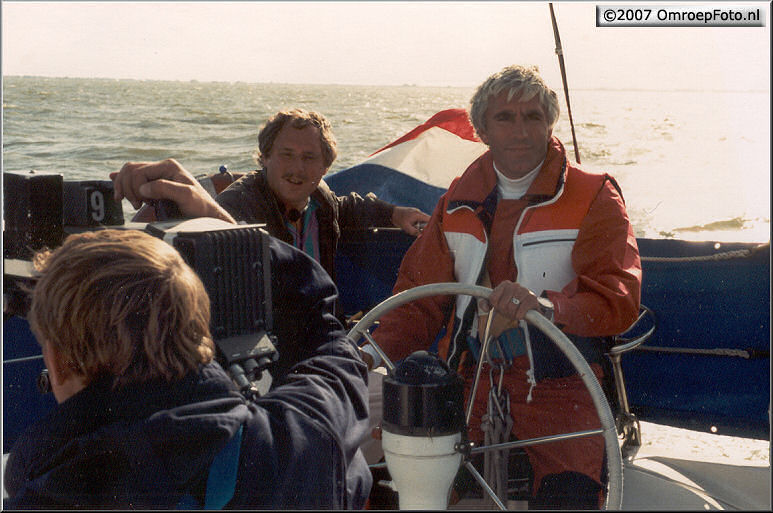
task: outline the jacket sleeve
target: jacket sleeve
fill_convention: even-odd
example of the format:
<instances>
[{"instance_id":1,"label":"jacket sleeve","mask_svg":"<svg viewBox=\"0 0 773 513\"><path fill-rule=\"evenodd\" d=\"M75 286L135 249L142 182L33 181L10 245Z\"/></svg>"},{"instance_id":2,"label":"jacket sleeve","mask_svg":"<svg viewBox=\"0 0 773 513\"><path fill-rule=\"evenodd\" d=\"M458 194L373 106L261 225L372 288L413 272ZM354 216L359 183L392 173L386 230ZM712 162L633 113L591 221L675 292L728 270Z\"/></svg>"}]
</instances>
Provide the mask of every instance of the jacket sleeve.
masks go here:
<instances>
[{"instance_id":1,"label":"jacket sleeve","mask_svg":"<svg viewBox=\"0 0 773 513\"><path fill-rule=\"evenodd\" d=\"M379 199L373 193L369 193L364 197L354 192L344 196L334 196L338 211L338 222L342 230L349 228L366 228L374 226L383 227L391 227L393 224L391 218L395 206Z\"/></svg>"},{"instance_id":2,"label":"jacket sleeve","mask_svg":"<svg viewBox=\"0 0 773 513\"><path fill-rule=\"evenodd\" d=\"M261 194L257 184L259 181L259 171L252 171L233 183L219 194L215 197L216 202L221 206L238 222L242 221L250 224L270 222L269 215L267 211L268 205L268 200Z\"/></svg>"},{"instance_id":3,"label":"jacket sleeve","mask_svg":"<svg viewBox=\"0 0 773 513\"><path fill-rule=\"evenodd\" d=\"M431 346L442 329L452 309L454 296L434 296L410 302L395 309L381 317L379 326L372 335L378 344L393 361L399 360L418 350L426 350ZM409 248L403 258L393 290L394 294L422 285L433 283L455 282L454 271L454 263L442 230L442 217L444 198L440 199L426 227Z\"/></svg>"},{"instance_id":4,"label":"jacket sleeve","mask_svg":"<svg viewBox=\"0 0 773 513\"><path fill-rule=\"evenodd\" d=\"M216 202L226 210L237 222L242 221L252 224L258 223L266 221L250 215L250 213L242 207L245 203L242 199L240 193L235 190L225 190L216 197Z\"/></svg>"},{"instance_id":5,"label":"jacket sleeve","mask_svg":"<svg viewBox=\"0 0 773 513\"><path fill-rule=\"evenodd\" d=\"M280 356L279 364L272 372L273 382L271 391L255 401L256 415L251 421L243 462L249 467L242 475L248 476L241 489L252 498L241 497L239 501L250 501L273 508L335 509L363 507L373 481L358 445L369 429L368 411L367 369L355 345L346 335L332 311L337 292L332 281L319 264L296 249L271 238L274 332L277 337Z\"/></svg>"},{"instance_id":6,"label":"jacket sleeve","mask_svg":"<svg viewBox=\"0 0 773 513\"><path fill-rule=\"evenodd\" d=\"M572 252L572 265L577 277L560 291L548 291L547 295L555 305L554 321L567 333L589 337L614 335L624 332L637 317L640 303L642 273L640 257L633 229L628 217L622 196L612 179L607 179L597 195L580 227L579 233Z\"/></svg>"},{"instance_id":7,"label":"jacket sleeve","mask_svg":"<svg viewBox=\"0 0 773 513\"><path fill-rule=\"evenodd\" d=\"M319 263L304 253L274 237L270 237L269 244L271 255L271 283L272 331L277 340L280 357L272 373L275 381L287 374L290 368L315 354L321 346L336 341L345 335L342 325L333 313L338 293L333 281Z\"/></svg>"}]
</instances>

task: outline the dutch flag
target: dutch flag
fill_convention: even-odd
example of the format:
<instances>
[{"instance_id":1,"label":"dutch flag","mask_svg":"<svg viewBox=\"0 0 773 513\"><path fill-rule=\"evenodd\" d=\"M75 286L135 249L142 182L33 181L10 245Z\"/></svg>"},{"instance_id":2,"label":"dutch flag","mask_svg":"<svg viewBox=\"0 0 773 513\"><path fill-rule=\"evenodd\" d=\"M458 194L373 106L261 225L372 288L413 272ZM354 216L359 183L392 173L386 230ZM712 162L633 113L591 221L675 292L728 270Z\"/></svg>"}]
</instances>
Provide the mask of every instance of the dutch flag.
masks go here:
<instances>
[{"instance_id":1,"label":"dutch flag","mask_svg":"<svg viewBox=\"0 0 773 513\"><path fill-rule=\"evenodd\" d=\"M416 207L427 213L432 212L440 196L446 191L452 180L463 173L470 164L488 149L476 136L465 109L449 109L437 113L424 123L393 142L378 150L361 163L328 176L325 180L338 196L356 192L362 195L373 192L382 200L399 205Z\"/></svg>"}]
</instances>

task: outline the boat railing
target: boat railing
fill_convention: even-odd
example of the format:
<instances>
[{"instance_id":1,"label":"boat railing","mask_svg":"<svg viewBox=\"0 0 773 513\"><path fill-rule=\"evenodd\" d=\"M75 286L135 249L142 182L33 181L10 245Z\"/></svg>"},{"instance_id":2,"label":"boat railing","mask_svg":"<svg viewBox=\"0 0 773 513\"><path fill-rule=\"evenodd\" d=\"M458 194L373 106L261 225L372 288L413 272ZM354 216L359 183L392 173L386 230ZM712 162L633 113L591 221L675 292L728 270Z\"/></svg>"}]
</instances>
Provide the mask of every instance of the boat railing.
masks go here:
<instances>
[{"instance_id":1,"label":"boat railing","mask_svg":"<svg viewBox=\"0 0 773 513\"><path fill-rule=\"evenodd\" d=\"M623 355L640 346L654 335L657 328L657 320L653 311L648 307L642 304L636 321L623 333L613 337L611 346L606 354L611 363L612 373L617 401L617 411L615 417L617 431L623 442L621 446L622 457L626 458L634 453L641 445L641 429L637 417L631 411L627 395L621 360Z\"/></svg>"}]
</instances>

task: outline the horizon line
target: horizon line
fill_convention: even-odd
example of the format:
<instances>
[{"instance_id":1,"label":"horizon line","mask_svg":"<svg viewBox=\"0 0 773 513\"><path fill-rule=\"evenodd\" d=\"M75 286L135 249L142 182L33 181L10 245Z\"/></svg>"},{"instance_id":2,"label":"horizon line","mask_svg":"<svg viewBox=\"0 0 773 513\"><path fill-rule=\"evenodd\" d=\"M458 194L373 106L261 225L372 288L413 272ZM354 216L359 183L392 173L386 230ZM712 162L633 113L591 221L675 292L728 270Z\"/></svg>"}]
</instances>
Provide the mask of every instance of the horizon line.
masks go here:
<instances>
[{"instance_id":1,"label":"horizon line","mask_svg":"<svg viewBox=\"0 0 773 513\"><path fill-rule=\"evenodd\" d=\"M268 81L264 82L235 80L171 79L143 78L90 77L66 75L29 75L3 74L1 78L29 78L62 79L93 80L122 81L149 82L194 83L269 85L314 86L361 87L393 87L397 88L404 87L449 88L468 89L477 87L477 85L423 84L413 83L391 84L336 83ZM659 89L635 87L572 87L576 91L612 91L665 92L708 92L749 93L769 93L771 89L703 89L691 88Z\"/></svg>"}]
</instances>

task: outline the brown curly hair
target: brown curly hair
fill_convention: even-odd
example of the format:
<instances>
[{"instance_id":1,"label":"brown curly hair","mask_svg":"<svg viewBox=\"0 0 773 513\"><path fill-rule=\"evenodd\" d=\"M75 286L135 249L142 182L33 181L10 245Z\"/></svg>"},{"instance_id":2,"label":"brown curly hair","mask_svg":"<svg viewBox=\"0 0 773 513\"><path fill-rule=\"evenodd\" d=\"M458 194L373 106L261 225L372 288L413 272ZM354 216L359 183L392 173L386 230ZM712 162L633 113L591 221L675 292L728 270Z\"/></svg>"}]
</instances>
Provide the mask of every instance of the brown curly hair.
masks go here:
<instances>
[{"instance_id":1,"label":"brown curly hair","mask_svg":"<svg viewBox=\"0 0 773 513\"><path fill-rule=\"evenodd\" d=\"M270 118L261 129L258 136L258 146L254 153L255 160L261 167L265 167L264 156L268 156L281 129L288 123L294 128L300 129L312 126L319 129L320 139L324 164L325 168L329 168L337 156L336 141L330 122L320 113L301 109L293 109L279 112Z\"/></svg>"}]
</instances>

